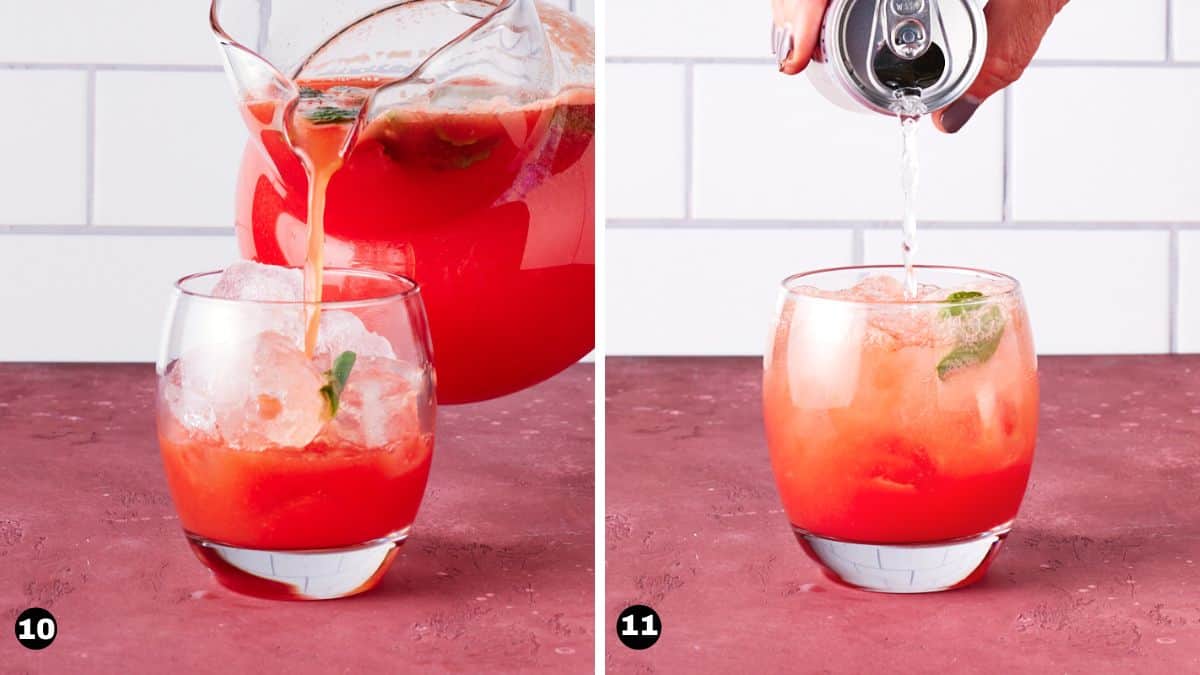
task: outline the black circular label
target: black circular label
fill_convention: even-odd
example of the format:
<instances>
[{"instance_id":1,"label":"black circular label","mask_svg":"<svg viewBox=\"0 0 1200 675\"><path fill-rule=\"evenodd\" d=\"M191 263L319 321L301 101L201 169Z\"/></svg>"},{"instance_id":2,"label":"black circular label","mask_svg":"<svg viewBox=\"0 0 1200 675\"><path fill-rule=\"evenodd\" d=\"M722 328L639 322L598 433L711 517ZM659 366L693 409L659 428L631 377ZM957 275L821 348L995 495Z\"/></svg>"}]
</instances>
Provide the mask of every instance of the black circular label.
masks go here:
<instances>
[{"instance_id":1,"label":"black circular label","mask_svg":"<svg viewBox=\"0 0 1200 675\"><path fill-rule=\"evenodd\" d=\"M46 648L54 641L57 635L57 622L54 616L48 611L42 608L35 607L27 609L20 614L15 623L15 634L19 643L28 649L39 650Z\"/></svg>"},{"instance_id":2,"label":"black circular label","mask_svg":"<svg viewBox=\"0 0 1200 675\"><path fill-rule=\"evenodd\" d=\"M618 617L616 624L617 636L626 647L637 650L647 649L655 644L661 635L662 627L661 618L655 610L647 606L641 605L634 605L623 610Z\"/></svg>"}]
</instances>

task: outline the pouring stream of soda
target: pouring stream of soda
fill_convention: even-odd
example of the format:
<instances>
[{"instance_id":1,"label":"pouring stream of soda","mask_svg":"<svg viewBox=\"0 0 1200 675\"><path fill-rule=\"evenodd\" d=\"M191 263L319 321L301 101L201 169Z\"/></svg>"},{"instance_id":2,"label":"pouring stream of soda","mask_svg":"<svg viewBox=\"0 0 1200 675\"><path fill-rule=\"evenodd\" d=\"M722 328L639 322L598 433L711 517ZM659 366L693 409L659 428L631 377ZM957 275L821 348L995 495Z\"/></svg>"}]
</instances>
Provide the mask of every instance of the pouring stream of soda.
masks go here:
<instances>
[{"instance_id":1,"label":"pouring stream of soda","mask_svg":"<svg viewBox=\"0 0 1200 675\"><path fill-rule=\"evenodd\" d=\"M913 259L916 248L916 229L917 225L916 204L916 194L919 183L918 133L920 119L925 110L919 96L905 95L898 100L896 110L902 129L901 186L904 197L904 210L902 223L903 239L902 250L905 269L905 295L907 299L915 299L917 292L917 283L913 265Z\"/></svg>"}]
</instances>

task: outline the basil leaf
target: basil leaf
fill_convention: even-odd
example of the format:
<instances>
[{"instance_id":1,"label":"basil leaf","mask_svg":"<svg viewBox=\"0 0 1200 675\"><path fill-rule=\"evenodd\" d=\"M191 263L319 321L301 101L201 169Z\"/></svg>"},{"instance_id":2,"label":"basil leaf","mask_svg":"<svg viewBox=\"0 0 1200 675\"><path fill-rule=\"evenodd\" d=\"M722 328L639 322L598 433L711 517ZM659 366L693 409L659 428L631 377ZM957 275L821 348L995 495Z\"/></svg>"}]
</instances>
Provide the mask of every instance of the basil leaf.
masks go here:
<instances>
[{"instance_id":1,"label":"basil leaf","mask_svg":"<svg viewBox=\"0 0 1200 675\"><path fill-rule=\"evenodd\" d=\"M326 398L330 412L330 418L334 417L338 410L340 397L344 390L348 378L356 360L356 354L351 351L344 351L333 361L331 369L324 373L328 383L320 389L320 393Z\"/></svg>"}]
</instances>

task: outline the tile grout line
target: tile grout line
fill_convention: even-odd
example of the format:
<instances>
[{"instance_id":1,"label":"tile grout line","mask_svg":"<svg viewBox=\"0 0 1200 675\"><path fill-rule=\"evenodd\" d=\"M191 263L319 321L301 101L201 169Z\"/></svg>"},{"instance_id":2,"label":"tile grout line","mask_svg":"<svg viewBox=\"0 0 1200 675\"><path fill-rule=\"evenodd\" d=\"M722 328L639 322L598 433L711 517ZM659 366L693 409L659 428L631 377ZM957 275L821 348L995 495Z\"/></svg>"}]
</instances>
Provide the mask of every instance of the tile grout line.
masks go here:
<instances>
[{"instance_id":1,"label":"tile grout line","mask_svg":"<svg viewBox=\"0 0 1200 675\"><path fill-rule=\"evenodd\" d=\"M1165 45L1164 63L1174 63L1173 24L1174 19L1173 12L1174 0L1165 0Z\"/></svg>"},{"instance_id":2,"label":"tile grout line","mask_svg":"<svg viewBox=\"0 0 1200 675\"><path fill-rule=\"evenodd\" d=\"M70 236L160 236L165 237L188 236L231 236L234 230L228 226L205 227L201 226L158 226L76 225L18 225L0 225L0 232L17 235Z\"/></svg>"},{"instance_id":3,"label":"tile grout line","mask_svg":"<svg viewBox=\"0 0 1200 675\"><path fill-rule=\"evenodd\" d=\"M265 52L267 44L269 40L271 16L273 8L272 5L272 0L259 0L259 25L256 40L256 49L260 54Z\"/></svg>"},{"instance_id":4,"label":"tile grout line","mask_svg":"<svg viewBox=\"0 0 1200 675\"><path fill-rule=\"evenodd\" d=\"M96 145L97 135L96 131L97 97L97 74L94 68L87 71L85 111L85 197L85 225L90 227L94 224Z\"/></svg>"},{"instance_id":5,"label":"tile grout line","mask_svg":"<svg viewBox=\"0 0 1200 675\"><path fill-rule=\"evenodd\" d=\"M43 63L21 62L0 62L0 70L22 70L53 71L76 70L152 72L222 72L223 68L219 65L174 64L99 63Z\"/></svg>"},{"instance_id":6,"label":"tile grout line","mask_svg":"<svg viewBox=\"0 0 1200 675\"><path fill-rule=\"evenodd\" d=\"M1145 60L1062 59L1036 59L1029 67L1034 69L1089 68L1159 69L1163 68L1188 70L1200 68L1200 61L1162 60L1164 59ZM711 57L689 56L608 56L604 61L613 64L648 65L756 65L777 66L772 58L752 57Z\"/></svg>"},{"instance_id":7,"label":"tile grout line","mask_svg":"<svg viewBox=\"0 0 1200 675\"><path fill-rule=\"evenodd\" d=\"M1002 162L1002 199L1001 222L1007 224L1012 222L1013 153L1013 108L1012 87L1007 87L1003 93Z\"/></svg>"},{"instance_id":8,"label":"tile grout line","mask_svg":"<svg viewBox=\"0 0 1200 675\"><path fill-rule=\"evenodd\" d=\"M684 211L685 219L693 219L693 187L694 183L693 168L693 148L695 140L694 127L694 64L687 64L685 68L684 95L684 144L683 149Z\"/></svg>"},{"instance_id":9,"label":"tile grout line","mask_svg":"<svg viewBox=\"0 0 1200 675\"><path fill-rule=\"evenodd\" d=\"M1180 228L1176 226L1171 228L1169 238L1168 288L1169 306L1169 353L1180 353L1180 315L1182 311L1181 266L1179 244L1180 238L1179 234ZM1166 0L1165 15L1165 55L1166 63L1175 64L1175 49L1173 32L1175 0Z\"/></svg>"},{"instance_id":10,"label":"tile grout line","mask_svg":"<svg viewBox=\"0 0 1200 675\"><path fill-rule=\"evenodd\" d=\"M1169 309L1168 314L1169 346L1169 352L1173 354L1179 353L1179 321L1181 292L1180 281L1179 229L1172 226L1169 235L1168 284L1168 295Z\"/></svg>"},{"instance_id":11,"label":"tile grout line","mask_svg":"<svg viewBox=\"0 0 1200 675\"><path fill-rule=\"evenodd\" d=\"M818 229L844 230L856 228L870 229L891 229L899 226L899 220L883 220L866 218L853 220L814 219L808 220L713 218L672 219L656 218L641 219L614 218L607 220L606 226L611 229ZM1182 231L1200 230L1200 221L1161 222L1029 221L1014 221L1006 223L999 221L923 220L920 227L939 230L983 230L990 229L1026 231L1168 231L1175 229Z\"/></svg>"}]
</instances>

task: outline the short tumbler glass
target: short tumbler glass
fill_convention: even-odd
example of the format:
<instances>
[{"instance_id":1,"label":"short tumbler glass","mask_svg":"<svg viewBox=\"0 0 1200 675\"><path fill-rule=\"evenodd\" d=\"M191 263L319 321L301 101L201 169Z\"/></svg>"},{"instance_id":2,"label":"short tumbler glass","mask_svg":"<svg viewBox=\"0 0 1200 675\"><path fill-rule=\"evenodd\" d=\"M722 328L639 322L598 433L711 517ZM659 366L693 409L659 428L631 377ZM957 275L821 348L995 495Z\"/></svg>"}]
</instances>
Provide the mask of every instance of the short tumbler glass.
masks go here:
<instances>
[{"instance_id":1,"label":"short tumbler glass","mask_svg":"<svg viewBox=\"0 0 1200 675\"><path fill-rule=\"evenodd\" d=\"M158 365L157 427L161 453L172 498L191 548L222 584L239 592L268 598L319 599L342 597L366 591L377 584L408 535L423 496L431 464L435 406L428 328L417 284L403 277L368 270L325 269L323 303L272 299L298 287L300 271L275 268L246 292L227 287L232 281L218 272L195 274L176 282ZM320 309L319 337L310 355L304 349L305 317Z\"/></svg>"},{"instance_id":2,"label":"short tumbler glass","mask_svg":"<svg viewBox=\"0 0 1200 675\"><path fill-rule=\"evenodd\" d=\"M1011 527L1027 485L1035 445L1038 410L1037 364L1027 315L1018 282L1008 276L974 269L921 266L916 269L917 292L906 295L903 266L832 268L786 278L772 336L764 361L764 419L773 470L786 513L802 548L836 581L867 590L901 593L929 592L961 587L981 579Z\"/></svg>"}]
</instances>

